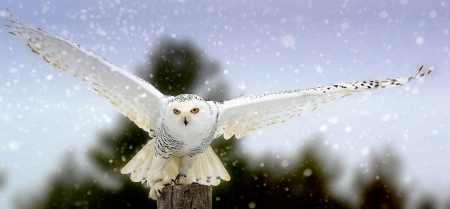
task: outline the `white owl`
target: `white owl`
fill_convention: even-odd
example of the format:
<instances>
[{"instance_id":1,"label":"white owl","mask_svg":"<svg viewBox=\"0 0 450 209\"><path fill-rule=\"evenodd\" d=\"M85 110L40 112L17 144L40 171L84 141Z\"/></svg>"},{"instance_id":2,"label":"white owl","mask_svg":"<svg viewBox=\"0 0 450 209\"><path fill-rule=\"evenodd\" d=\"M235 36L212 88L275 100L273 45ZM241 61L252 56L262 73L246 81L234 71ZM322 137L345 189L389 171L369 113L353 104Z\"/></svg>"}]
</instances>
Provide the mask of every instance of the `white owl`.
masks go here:
<instances>
[{"instance_id":1,"label":"white owl","mask_svg":"<svg viewBox=\"0 0 450 209\"><path fill-rule=\"evenodd\" d=\"M222 179L227 181L231 178L210 146L213 139L223 135L227 139L233 136L239 138L263 127L282 122L315 109L319 105L335 99L347 96L354 92L363 91L400 86L416 78L428 75L431 71L421 72L422 66L414 76L403 78L357 82L341 83L320 87L264 94L243 96L225 102L207 101L196 95L186 94L175 96L164 95L152 85L76 44L13 20L9 20L14 31L9 33L16 35L24 36L27 40L29 48L58 70L72 75L81 80L90 82L99 95L107 99L123 114L133 121L141 128L147 131L153 139L139 151L137 155L120 171L124 174L131 173L131 180L137 182L146 182L151 188L149 196L155 200L164 186L176 184L189 184L195 182L207 185L218 185Z\"/></svg>"}]
</instances>

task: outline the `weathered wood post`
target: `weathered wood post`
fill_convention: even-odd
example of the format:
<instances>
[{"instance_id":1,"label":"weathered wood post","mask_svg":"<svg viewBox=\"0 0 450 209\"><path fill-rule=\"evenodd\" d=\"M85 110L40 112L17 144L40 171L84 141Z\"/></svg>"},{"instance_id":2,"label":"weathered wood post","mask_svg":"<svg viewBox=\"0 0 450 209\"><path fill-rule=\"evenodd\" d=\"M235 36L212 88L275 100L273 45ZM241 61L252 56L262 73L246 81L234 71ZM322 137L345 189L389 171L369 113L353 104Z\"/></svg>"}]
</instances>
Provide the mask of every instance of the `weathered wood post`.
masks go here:
<instances>
[{"instance_id":1,"label":"weathered wood post","mask_svg":"<svg viewBox=\"0 0 450 209\"><path fill-rule=\"evenodd\" d=\"M168 186L163 188L161 196L157 200L157 208L160 209L211 209L212 207L212 187L204 185L196 184L191 184L189 185L182 185Z\"/></svg>"}]
</instances>

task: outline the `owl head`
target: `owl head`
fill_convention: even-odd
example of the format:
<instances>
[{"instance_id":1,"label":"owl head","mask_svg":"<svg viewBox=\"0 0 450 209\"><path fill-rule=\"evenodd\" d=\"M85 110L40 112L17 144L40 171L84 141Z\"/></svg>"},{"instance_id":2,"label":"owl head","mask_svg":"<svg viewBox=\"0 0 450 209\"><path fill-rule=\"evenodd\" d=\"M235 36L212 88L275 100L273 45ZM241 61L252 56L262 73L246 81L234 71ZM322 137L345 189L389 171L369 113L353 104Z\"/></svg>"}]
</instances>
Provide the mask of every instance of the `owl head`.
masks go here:
<instances>
[{"instance_id":1,"label":"owl head","mask_svg":"<svg viewBox=\"0 0 450 209\"><path fill-rule=\"evenodd\" d=\"M170 123L173 128L190 127L202 128L205 123L210 123L211 114L210 113L210 108L208 104L205 100L198 96L190 94L183 94L177 96L170 100L169 100L165 110L165 117L166 123Z\"/></svg>"}]
</instances>

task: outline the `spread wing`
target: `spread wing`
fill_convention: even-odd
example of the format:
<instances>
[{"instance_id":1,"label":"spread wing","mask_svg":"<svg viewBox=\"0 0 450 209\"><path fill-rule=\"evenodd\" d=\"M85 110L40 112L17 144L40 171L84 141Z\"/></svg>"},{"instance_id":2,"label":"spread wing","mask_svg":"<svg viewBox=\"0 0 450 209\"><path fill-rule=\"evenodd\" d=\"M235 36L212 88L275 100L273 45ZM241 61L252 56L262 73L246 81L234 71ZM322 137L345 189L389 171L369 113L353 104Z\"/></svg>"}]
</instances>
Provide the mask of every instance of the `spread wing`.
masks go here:
<instances>
[{"instance_id":1,"label":"spread wing","mask_svg":"<svg viewBox=\"0 0 450 209\"><path fill-rule=\"evenodd\" d=\"M124 70L80 46L69 41L58 37L53 36L39 29L34 28L13 20L8 20L12 24L7 26L13 28L11 34L26 37L30 50L39 55L48 63L59 71L74 75L77 79L90 82L94 90L101 96L107 99L123 114L128 117L144 130L149 131L151 119L158 104L159 99L164 95L150 84L136 76Z\"/></svg>"},{"instance_id":2,"label":"spread wing","mask_svg":"<svg viewBox=\"0 0 450 209\"><path fill-rule=\"evenodd\" d=\"M321 87L304 89L265 94L244 96L218 104L220 112L218 127L214 137L217 137L223 134L226 139L230 138L234 135L238 138L257 130L263 127L282 122L294 117L303 115L306 112L314 110L319 105L340 98L351 95L354 92L372 90L382 88L389 88L403 85L412 80L429 74L431 70L421 73L423 65L416 74L410 77L402 77L393 79L339 83Z\"/></svg>"}]
</instances>

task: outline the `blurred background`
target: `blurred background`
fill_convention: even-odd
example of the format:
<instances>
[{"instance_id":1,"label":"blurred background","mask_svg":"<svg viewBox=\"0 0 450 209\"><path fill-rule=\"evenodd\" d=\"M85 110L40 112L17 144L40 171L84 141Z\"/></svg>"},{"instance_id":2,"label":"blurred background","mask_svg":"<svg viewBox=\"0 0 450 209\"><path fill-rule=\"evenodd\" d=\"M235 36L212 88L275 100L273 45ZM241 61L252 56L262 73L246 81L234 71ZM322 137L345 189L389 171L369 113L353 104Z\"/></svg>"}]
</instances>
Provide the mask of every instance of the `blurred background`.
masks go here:
<instances>
[{"instance_id":1,"label":"blurred background","mask_svg":"<svg viewBox=\"0 0 450 209\"><path fill-rule=\"evenodd\" d=\"M144 1L103 0L99 1L8 0L0 3L1 24L7 24L8 9L19 21L72 41L150 82L165 94L195 93L207 99L225 100L246 94L255 94L321 86L334 83L414 75L420 66L436 69L433 73L399 88L360 93L326 104L303 116L273 127L269 127L240 139L217 139L211 144L230 174L232 179L213 188L213 208L450 208L450 142L449 119L450 89L448 85L449 73L450 42L449 1L371 1L365 0L319 1L192 1L188 0ZM99 97L84 83L54 70L28 49L24 39L10 35L8 27L0 27L0 177L0 204L5 208L156 208L156 202L148 199L149 187L129 181L129 175L120 175L120 170L150 139L147 134L119 113L105 100Z\"/></svg>"}]
</instances>

